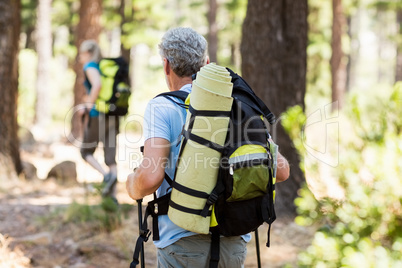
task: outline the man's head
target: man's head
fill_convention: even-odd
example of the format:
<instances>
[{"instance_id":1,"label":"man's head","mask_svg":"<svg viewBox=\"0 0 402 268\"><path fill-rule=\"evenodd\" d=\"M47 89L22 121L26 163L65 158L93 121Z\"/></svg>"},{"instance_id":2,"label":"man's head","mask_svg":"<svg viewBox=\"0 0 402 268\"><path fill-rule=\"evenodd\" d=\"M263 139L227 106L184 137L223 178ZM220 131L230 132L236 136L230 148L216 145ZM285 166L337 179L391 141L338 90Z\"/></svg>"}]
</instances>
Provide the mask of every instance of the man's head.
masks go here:
<instances>
[{"instance_id":1,"label":"man's head","mask_svg":"<svg viewBox=\"0 0 402 268\"><path fill-rule=\"evenodd\" d=\"M159 46L161 56L169 62L170 67L177 76L182 77L187 77L199 71L201 67L207 63L207 42L204 37L192 29L180 27L171 29L165 33Z\"/></svg>"}]
</instances>

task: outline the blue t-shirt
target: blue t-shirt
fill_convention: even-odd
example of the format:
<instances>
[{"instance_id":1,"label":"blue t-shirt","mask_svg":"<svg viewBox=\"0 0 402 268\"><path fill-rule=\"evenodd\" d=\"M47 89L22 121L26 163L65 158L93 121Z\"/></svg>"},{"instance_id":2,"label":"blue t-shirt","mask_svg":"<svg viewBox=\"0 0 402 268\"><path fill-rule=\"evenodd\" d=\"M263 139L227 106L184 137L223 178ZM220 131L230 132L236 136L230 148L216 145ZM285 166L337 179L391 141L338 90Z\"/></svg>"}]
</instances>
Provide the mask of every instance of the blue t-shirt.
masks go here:
<instances>
[{"instance_id":1,"label":"blue t-shirt","mask_svg":"<svg viewBox=\"0 0 402 268\"><path fill-rule=\"evenodd\" d=\"M85 86L87 93L87 94L91 94L90 93L92 86L86 75L86 72L88 68L94 68L98 70L100 74L100 71L99 64L95 62L91 61L87 63L83 66L83 68L85 76L84 86ZM89 114L90 117L95 117L99 116L99 112L94 108L92 108Z\"/></svg>"},{"instance_id":2,"label":"blue t-shirt","mask_svg":"<svg viewBox=\"0 0 402 268\"><path fill-rule=\"evenodd\" d=\"M158 97L153 99L149 102L145 111L143 129L144 127L144 140L152 138L162 138L168 140L170 143L170 152L165 171L172 179L174 177L175 167L179 152L180 147L178 143L180 141L182 128L186 120L186 110L164 97ZM163 248L172 244L181 238L191 236L197 234L186 230L176 225L169 219L168 215L163 215L158 217L159 223L160 240L153 242L157 248ZM157 196L159 197L164 195L170 190L169 185L165 179L157 191ZM180 90L191 93L191 84L187 84L180 89ZM242 236L245 241L249 242L251 238L250 234Z\"/></svg>"}]
</instances>

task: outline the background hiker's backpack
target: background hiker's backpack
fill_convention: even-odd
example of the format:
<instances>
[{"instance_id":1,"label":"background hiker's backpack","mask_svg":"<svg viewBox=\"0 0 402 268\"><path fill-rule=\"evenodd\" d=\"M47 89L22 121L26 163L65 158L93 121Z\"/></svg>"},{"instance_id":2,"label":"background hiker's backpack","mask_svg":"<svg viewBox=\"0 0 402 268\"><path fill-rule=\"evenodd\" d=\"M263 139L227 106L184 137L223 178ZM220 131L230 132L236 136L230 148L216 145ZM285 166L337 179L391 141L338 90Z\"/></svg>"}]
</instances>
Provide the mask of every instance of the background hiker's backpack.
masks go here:
<instances>
[{"instance_id":1,"label":"background hiker's backpack","mask_svg":"<svg viewBox=\"0 0 402 268\"><path fill-rule=\"evenodd\" d=\"M272 125L275 121L275 117L266 106L254 93L250 87L239 75L228 69L232 78L233 90L232 96L234 99L231 112L228 133L223 149L217 183L213 191L208 194L181 187L175 189L183 193L205 199L205 208L201 211L194 211L185 207L177 208L186 213L191 213L203 216L211 215L211 221L210 230L212 234L210 267L217 267L219 259L219 236L234 236L243 235L255 231L264 222L269 224L267 246L269 246L269 233L272 222L276 219L274 207L275 189L274 190L275 176L274 152L278 148L272 143L267 142L270 136L264 120L265 117ZM137 246L148 239L150 232L147 227L147 217L151 215L153 219L153 240L159 240L158 216L166 214L169 206L174 206L170 199L170 193L148 203L144 220L142 231L137 241ZM178 103L173 97L179 98L184 102L187 96L185 92L177 91L163 93L159 95L167 98L183 107L183 103ZM183 135L181 153L188 138L197 143L197 138L193 139L191 135ZM165 178L173 188L178 185L166 173ZM137 247L133 257L133 262L138 264L139 248ZM212 111L208 111L208 116L214 116Z\"/></svg>"},{"instance_id":2,"label":"background hiker's backpack","mask_svg":"<svg viewBox=\"0 0 402 268\"><path fill-rule=\"evenodd\" d=\"M129 70L128 63L121 57L116 58L105 58L100 61L99 66L101 74L101 80L102 86L97 100L96 101L96 110L97 110L108 115L115 115L122 116L127 114L129 105L129 98L131 94L129 84Z\"/></svg>"}]
</instances>

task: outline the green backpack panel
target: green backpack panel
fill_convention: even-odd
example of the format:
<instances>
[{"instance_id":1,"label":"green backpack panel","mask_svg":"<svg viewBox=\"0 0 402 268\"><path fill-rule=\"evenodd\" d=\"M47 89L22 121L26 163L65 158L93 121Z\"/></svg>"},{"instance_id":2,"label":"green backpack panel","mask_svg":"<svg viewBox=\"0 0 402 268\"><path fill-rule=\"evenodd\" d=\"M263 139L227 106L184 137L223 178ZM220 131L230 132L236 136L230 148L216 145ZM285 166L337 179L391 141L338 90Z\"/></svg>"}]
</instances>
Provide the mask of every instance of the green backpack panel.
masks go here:
<instances>
[{"instance_id":1,"label":"green backpack panel","mask_svg":"<svg viewBox=\"0 0 402 268\"><path fill-rule=\"evenodd\" d=\"M96 110L97 110L108 115L113 115L122 116L128 114L129 100L131 93L129 83L129 68L127 62L121 57L116 58L105 58L100 61L99 66L101 73L101 81L102 85L96 104Z\"/></svg>"}]
</instances>

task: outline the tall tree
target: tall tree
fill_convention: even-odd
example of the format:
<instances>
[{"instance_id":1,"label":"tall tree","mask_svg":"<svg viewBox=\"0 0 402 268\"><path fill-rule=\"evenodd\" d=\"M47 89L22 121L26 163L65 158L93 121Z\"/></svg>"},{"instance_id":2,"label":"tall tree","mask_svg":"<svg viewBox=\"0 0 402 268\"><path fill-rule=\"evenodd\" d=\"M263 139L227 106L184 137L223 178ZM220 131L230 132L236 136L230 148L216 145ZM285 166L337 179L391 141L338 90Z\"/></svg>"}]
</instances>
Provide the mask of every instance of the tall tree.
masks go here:
<instances>
[{"instance_id":1,"label":"tall tree","mask_svg":"<svg viewBox=\"0 0 402 268\"><path fill-rule=\"evenodd\" d=\"M389 11L395 12L396 16L396 35L394 41L396 41L396 54L395 77L395 82L402 81L402 2L399 0L378 0L373 3L373 6L377 8L377 12L381 14L382 13ZM383 34L383 28L380 28L380 35ZM381 41L381 36L379 37L380 41ZM380 51L381 49L381 43L380 45ZM377 19L378 21L378 14Z\"/></svg>"},{"instance_id":2,"label":"tall tree","mask_svg":"<svg viewBox=\"0 0 402 268\"><path fill-rule=\"evenodd\" d=\"M119 15L120 13L121 20L120 27L122 36L126 35L125 25L131 23L132 23L133 19L134 11L133 7L132 2L131 0L127 2L126 4L127 0L120 0ZM128 62L130 62L130 48L126 48L126 47L122 41L121 44L121 53L124 59Z\"/></svg>"},{"instance_id":3,"label":"tall tree","mask_svg":"<svg viewBox=\"0 0 402 268\"><path fill-rule=\"evenodd\" d=\"M4 0L0 2L0 93L0 98L2 102L0 106L0 181L14 176L22 170L19 152L19 146L17 116L18 82L18 63L19 37L21 24L20 19L20 13L21 5L20 0Z\"/></svg>"},{"instance_id":4,"label":"tall tree","mask_svg":"<svg viewBox=\"0 0 402 268\"><path fill-rule=\"evenodd\" d=\"M218 39L218 28L216 19L217 15L217 11L218 7L217 0L209 0L209 8L207 17L208 19L208 37L207 35L208 43L208 51L211 62L217 62Z\"/></svg>"},{"instance_id":5,"label":"tall tree","mask_svg":"<svg viewBox=\"0 0 402 268\"><path fill-rule=\"evenodd\" d=\"M331 46L332 48L332 54L330 62L331 67L332 85L332 111L342 107L344 103L346 88L346 84L347 66L345 62L344 54L342 48L342 38L343 32L346 26L346 20L344 14L342 3L342 0L332 0L333 8L333 13L332 36Z\"/></svg>"},{"instance_id":6,"label":"tall tree","mask_svg":"<svg viewBox=\"0 0 402 268\"><path fill-rule=\"evenodd\" d=\"M51 10L52 0L39 0L37 12L36 41L36 50L38 54L37 79L36 88L35 121L35 124L40 127L45 128L51 122L51 90L50 79L52 51L52 42L51 19Z\"/></svg>"},{"instance_id":7,"label":"tall tree","mask_svg":"<svg viewBox=\"0 0 402 268\"><path fill-rule=\"evenodd\" d=\"M31 12L34 10L37 10L38 0L21 0L21 33L25 33L25 38L23 47L26 48L35 49L33 34L35 30L36 20L36 16L35 12Z\"/></svg>"},{"instance_id":8,"label":"tall tree","mask_svg":"<svg viewBox=\"0 0 402 268\"><path fill-rule=\"evenodd\" d=\"M241 57L240 52L241 38L238 37L242 35L241 34L242 26L246 13L247 0L231 0L223 2L218 2L218 13L217 17L220 18L219 23L219 29L218 40L219 44L218 49L218 56L220 65L225 65L235 70L240 71L241 67ZM219 47L226 48L231 48L225 53L220 53Z\"/></svg>"},{"instance_id":9,"label":"tall tree","mask_svg":"<svg viewBox=\"0 0 402 268\"><path fill-rule=\"evenodd\" d=\"M99 35L101 31L100 19L102 12L102 0L92 0L94 1L81 0L79 13L80 19L78 25L76 29L75 38L75 44L78 50L81 44L84 40L91 39L98 40ZM74 107L82 103L85 93L83 84L84 80L83 67L78 58L78 52L77 57L73 68L76 74L76 79L74 87ZM81 118L79 118L74 114L72 118L72 126L71 131L72 139L80 139L82 136L82 129Z\"/></svg>"},{"instance_id":10,"label":"tall tree","mask_svg":"<svg viewBox=\"0 0 402 268\"><path fill-rule=\"evenodd\" d=\"M307 0L285 0L281 1L271 0L248 1L246 17L243 23L241 52L242 56L242 73L244 77L277 117L289 107L299 105L304 108L304 100L306 85L307 16L308 11ZM272 131L274 138L279 145L281 153L287 158L291 166L291 177L286 181L277 185L277 197L276 206L279 213L295 215L294 200L297 196L297 192L304 181L304 176L299 166L300 159L292 141L278 122Z\"/></svg>"}]
</instances>

